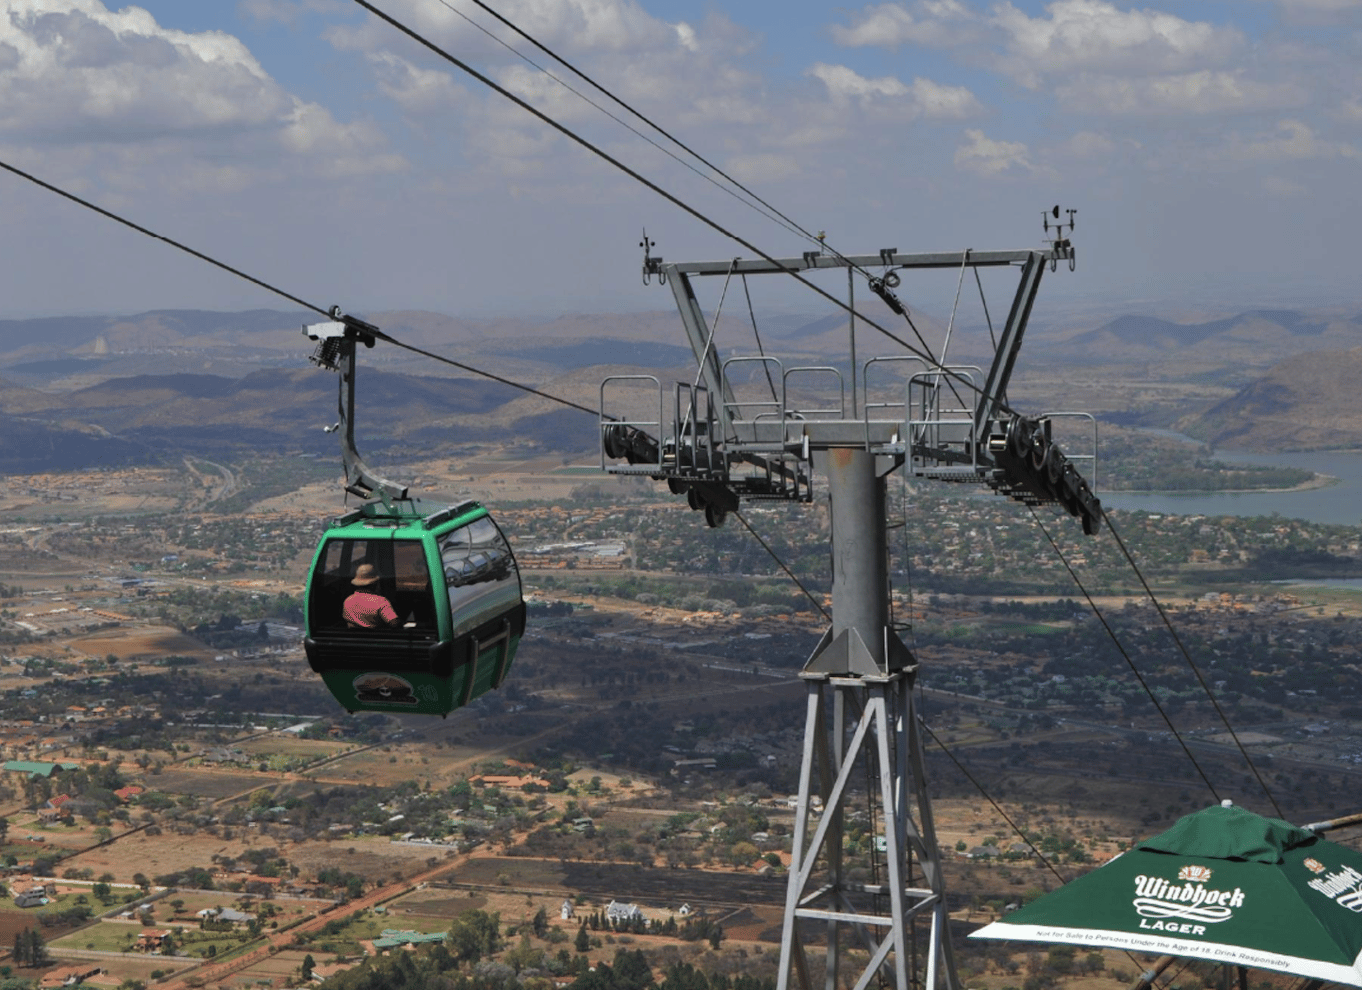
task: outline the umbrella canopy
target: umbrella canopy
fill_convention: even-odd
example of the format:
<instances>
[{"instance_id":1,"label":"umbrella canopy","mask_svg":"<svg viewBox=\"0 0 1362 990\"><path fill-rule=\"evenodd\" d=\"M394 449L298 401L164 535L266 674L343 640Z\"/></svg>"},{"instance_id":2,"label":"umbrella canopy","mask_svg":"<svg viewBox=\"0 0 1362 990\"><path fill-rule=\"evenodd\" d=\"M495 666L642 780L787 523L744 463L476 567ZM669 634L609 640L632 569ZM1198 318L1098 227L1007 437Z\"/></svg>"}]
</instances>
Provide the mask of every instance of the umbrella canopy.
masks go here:
<instances>
[{"instance_id":1,"label":"umbrella canopy","mask_svg":"<svg viewBox=\"0 0 1362 990\"><path fill-rule=\"evenodd\" d=\"M1184 817L1169 831L1140 844L1092 872L973 933L971 937L1061 943L1199 958L1218 963L1271 970L1362 987L1362 853L1320 838L1312 832L1235 807L1215 806Z\"/></svg>"}]
</instances>

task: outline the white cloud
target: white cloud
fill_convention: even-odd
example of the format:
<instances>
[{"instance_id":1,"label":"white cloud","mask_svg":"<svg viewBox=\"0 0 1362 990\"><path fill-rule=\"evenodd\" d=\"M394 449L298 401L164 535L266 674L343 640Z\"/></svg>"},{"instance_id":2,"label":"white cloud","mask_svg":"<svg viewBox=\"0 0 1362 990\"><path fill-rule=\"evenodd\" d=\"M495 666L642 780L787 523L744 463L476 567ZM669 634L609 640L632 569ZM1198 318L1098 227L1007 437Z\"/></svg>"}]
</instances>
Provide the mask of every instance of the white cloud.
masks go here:
<instances>
[{"instance_id":1,"label":"white cloud","mask_svg":"<svg viewBox=\"0 0 1362 990\"><path fill-rule=\"evenodd\" d=\"M133 6L112 14L97 0L31 0L20 10L11 9L0 20L0 43L17 53L0 68L0 135L47 142L135 141L188 132L229 132L265 126L292 111L291 99L266 74L257 61L237 39L221 32L191 34L160 28L147 12Z\"/></svg>"},{"instance_id":2,"label":"white cloud","mask_svg":"<svg viewBox=\"0 0 1362 990\"><path fill-rule=\"evenodd\" d=\"M997 141L989 138L980 129L968 129L964 132L968 142L959 146L954 155L955 166L986 176L998 176L1006 174L1032 174L1048 171L1031 163L1028 146L1020 142Z\"/></svg>"},{"instance_id":3,"label":"white cloud","mask_svg":"<svg viewBox=\"0 0 1362 990\"><path fill-rule=\"evenodd\" d=\"M908 94L908 87L895 77L887 76L873 79L861 76L846 66L817 63L806 72L824 83L833 100L844 100L852 98L865 99L877 96L890 97L902 97Z\"/></svg>"},{"instance_id":4,"label":"white cloud","mask_svg":"<svg viewBox=\"0 0 1362 990\"><path fill-rule=\"evenodd\" d=\"M799 163L793 155L777 153L758 153L732 156L726 163L725 171L743 183L773 182L791 178L799 174L800 170Z\"/></svg>"},{"instance_id":5,"label":"white cloud","mask_svg":"<svg viewBox=\"0 0 1362 990\"><path fill-rule=\"evenodd\" d=\"M976 97L966 88L949 86L917 77L910 86L892 76L873 78L861 76L849 67L819 62L805 73L820 80L834 102L842 103L852 100L865 104L881 98L892 101L898 113L912 118L921 117L935 119L963 119L982 112L982 107Z\"/></svg>"},{"instance_id":6,"label":"white cloud","mask_svg":"<svg viewBox=\"0 0 1362 990\"><path fill-rule=\"evenodd\" d=\"M1089 113L1140 116L1207 115L1301 106L1309 101L1309 94L1302 86L1289 82L1264 82L1252 79L1242 70L1225 71L1205 69L1197 72L1134 78L1083 73L1057 87L1056 96L1061 106L1068 110Z\"/></svg>"},{"instance_id":7,"label":"white cloud","mask_svg":"<svg viewBox=\"0 0 1362 990\"><path fill-rule=\"evenodd\" d=\"M833 25L830 30L834 41L845 47L875 46L893 48L909 43L937 47L944 47L958 44L970 37L977 15L958 0L919 0L910 11L903 3L889 3L868 7L852 15L850 25Z\"/></svg>"},{"instance_id":8,"label":"white cloud","mask_svg":"<svg viewBox=\"0 0 1362 990\"><path fill-rule=\"evenodd\" d=\"M1106 135L1090 131L1081 131L1068 138L1057 150L1061 157L1068 159L1095 159L1109 157L1118 149L1118 143ZM1133 147L1139 148L1138 143L1132 142Z\"/></svg>"},{"instance_id":9,"label":"white cloud","mask_svg":"<svg viewBox=\"0 0 1362 990\"><path fill-rule=\"evenodd\" d=\"M1107 0L1056 0L1045 7L1046 16L1032 18L1006 0L994 8L991 20L1005 34L1008 55L1001 67L1028 87L1035 87L1045 75L1065 75L1085 69L1107 74L1122 73L1144 75L1195 70L1225 61L1245 41L1239 29L1192 21L1156 10L1123 10Z\"/></svg>"},{"instance_id":10,"label":"white cloud","mask_svg":"<svg viewBox=\"0 0 1362 990\"><path fill-rule=\"evenodd\" d=\"M915 78L911 88L913 100L921 116L933 119L962 119L980 114L983 108L971 91L966 88L939 84L927 79Z\"/></svg>"},{"instance_id":11,"label":"white cloud","mask_svg":"<svg viewBox=\"0 0 1362 990\"><path fill-rule=\"evenodd\" d=\"M1235 138L1223 152L1225 158L1238 161L1258 161L1262 162L1343 159L1354 160L1362 158L1362 154L1355 146L1322 138L1306 123L1293 119L1286 119L1279 122L1275 131L1248 138Z\"/></svg>"},{"instance_id":12,"label":"white cloud","mask_svg":"<svg viewBox=\"0 0 1362 990\"><path fill-rule=\"evenodd\" d=\"M572 56L588 52L636 53L657 50L694 49L704 42L689 24L666 22L647 13L635 0L504 0L495 6L502 16L550 48ZM506 50L491 41L475 24L522 48L525 41L490 17L469 8L466 18L445 5L427 0L392 0L382 6L392 16L440 46L460 54L489 52L499 59L507 58ZM385 49L397 40L391 27L372 17L355 26L334 26L325 35L335 46L344 50L375 51Z\"/></svg>"},{"instance_id":13,"label":"white cloud","mask_svg":"<svg viewBox=\"0 0 1362 990\"><path fill-rule=\"evenodd\" d=\"M99 0L25 0L20 10L12 6L0 20L0 51L14 53L0 61L0 139L47 147L122 146L138 148L144 160L180 156L182 168L204 148L213 164L208 170L188 170L204 175L217 171L232 188L240 185L242 174L266 174L282 155L312 155L325 146L327 159L321 170L363 173L401 168L401 160L382 151L385 140L374 124L341 124L322 106L298 99L275 82L240 40L221 31L190 33L161 27L147 11L133 6L113 13Z\"/></svg>"},{"instance_id":14,"label":"white cloud","mask_svg":"<svg viewBox=\"0 0 1362 990\"><path fill-rule=\"evenodd\" d=\"M450 73L442 70L422 68L389 52L379 52L368 55L368 59L375 71L380 92L396 103L407 113L418 114L445 112L467 99L467 91L457 83Z\"/></svg>"}]
</instances>

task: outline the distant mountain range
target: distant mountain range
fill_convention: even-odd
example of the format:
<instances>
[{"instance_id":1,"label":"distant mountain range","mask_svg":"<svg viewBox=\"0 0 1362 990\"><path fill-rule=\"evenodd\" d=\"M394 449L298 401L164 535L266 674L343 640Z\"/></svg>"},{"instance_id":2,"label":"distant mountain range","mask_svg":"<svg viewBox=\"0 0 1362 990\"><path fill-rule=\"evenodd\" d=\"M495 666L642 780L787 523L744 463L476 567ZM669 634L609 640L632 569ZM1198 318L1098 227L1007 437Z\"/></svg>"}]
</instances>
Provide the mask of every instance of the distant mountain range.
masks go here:
<instances>
[{"instance_id":1,"label":"distant mountain range","mask_svg":"<svg viewBox=\"0 0 1362 990\"><path fill-rule=\"evenodd\" d=\"M12 472L143 460L177 452L207 452L251 448L333 451L335 440L320 431L336 419L336 379L305 364L311 347L298 328L321 317L301 311L254 310L240 313L170 310L134 315L0 321L0 469ZM1242 392L1206 411L1188 407L1181 425L1222 446L1291 447L1362 446L1362 396L1356 385L1362 366L1362 317L1291 310L1256 310L1217 319L1180 323L1148 315L1123 315L1091 330L1038 323L1030 329L1021 368L1036 360L1093 366L1137 364L1175 378L1186 364L1222 381L1254 379ZM542 386L594 408L601 376L622 370L688 378L695 362L674 313L567 315L550 320L469 320L422 312L398 311L365 315L399 339L516 381ZM465 429L483 438L513 435L566 450L593 443L595 425L588 416L571 422L510 387L466 375L392 346L362 352L360 431L369 450L387 442L450 443ZM787 358L786 364L841 364L847 353L847 318L842 314L756 314L766 352ZM724 354L756 351L750 314L730 307L722 316L715 346ZM989 338L985 327L957 327L951 351L958 359ZM899 347L864 327L856 337L861 359ZM913 321L929 342L942 340L944 326L917 311ZM874 299L874 316L898 334L905 328Z\"/></svg>"},{"instance_id":2,"label":"distant mountain range","mask_svg":"<svg viewBox=\"0 0 1362 990\"><path fill-rule=\"evenodd\" d=\"M1194 323L1177 323L1147 315L1124 315L1092 330L1047 343L1073 361L1109 363L1115 361L1157 361L1212 357L1226 362L1259 366L1305 349L1314 350L1341 349L1362 344L1362 316L1339 316L1327 317L1288 310L1255 310L1224 318Z\"/></svg>"},{"instance_id":3,"label":"distant mountain range","mask_svg":"<svg viewBox=\"0 0 1362 990\"><path fill-rule=\"evenodd\" d=\"M208 453L230 451L299 449L312 452L335 451L336 440L322 431L337 419L337 377L318 370L258 370L238 379L209 375L146 375L114 379L60 395L0 382L0 466L11 472L148 462L180 452ZM522 393L499 383L475 379L436 379L370 370L357 381L362 410L356 428L371 450L407 440L437 427L456 438L452 425L461 417L481 415L505 405Z\"/></svg>"}]
</instances>

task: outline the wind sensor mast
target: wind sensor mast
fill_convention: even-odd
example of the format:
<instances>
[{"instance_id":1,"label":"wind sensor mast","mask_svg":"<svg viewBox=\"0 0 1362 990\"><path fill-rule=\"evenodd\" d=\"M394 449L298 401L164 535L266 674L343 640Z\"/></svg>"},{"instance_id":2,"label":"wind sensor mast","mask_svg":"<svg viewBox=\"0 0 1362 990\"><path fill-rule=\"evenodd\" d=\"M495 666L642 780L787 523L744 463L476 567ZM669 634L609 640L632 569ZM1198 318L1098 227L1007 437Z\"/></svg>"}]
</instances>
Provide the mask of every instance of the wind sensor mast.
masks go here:
<instances>
[{"instance_id":1,"label":"wind sensor mast","mask_svg":"<svg viewBox=\"0 0 1362 990\"><path fill-rule=\"evenodd\" d=\"M856 257L816 251L788 259L669 263L651 253L653 242L644 235L644 282L656 279L671 289L698 366L696 381L676 383L667 423L663 387L654 375L611 376L601 384L601 465L611 473L663 480L716 527L744 501L811 501L815 468L825 475L832 507L832 622L801 672L808 693L799 792L782 936L779 990L840 987L846 950L863 949L864 966L852 985L861 990L877 980L896 989L958 990L940 857L925 783L922 739L913 691L919 664L891 624L885 478L900 467L923 479L982 484L1021 502L1059 505L1094 535L1099 527L1102 507L1074 462L1097 454L1067 455L1054 440L1051 424L1065 412L1028 417L1009 410L1007 389L1044 272L1075 264L1072 210L1061 224L1059 207L1045 213L1045 249L906 254L890 249ZM694 289L695 278L801 273L835 268L870 273L869 288L900 316L907 312L893 291L906 271L970 268L1018 268L1019 281L988 372L915 355L875 357L857 365L852 336L850 407L838 367L791 367L765 354L721 358ZM851 877L842 845L852 784L865 780L883 814L874 820L871 882ZM901 402L871 401L869 374L894 361L906 374ZM837 397L816 408L796 404L790 382L821 379ZM733 382L755 366L768 374L769 398L739 400ZM638 398L641 389L651 411L634 418L607 416L607 399ZM916 935L919 920L928 926L926 957L920 960ZM805 946L823 941L824 960L811 959Z\"/></svg>"}]
</instances>

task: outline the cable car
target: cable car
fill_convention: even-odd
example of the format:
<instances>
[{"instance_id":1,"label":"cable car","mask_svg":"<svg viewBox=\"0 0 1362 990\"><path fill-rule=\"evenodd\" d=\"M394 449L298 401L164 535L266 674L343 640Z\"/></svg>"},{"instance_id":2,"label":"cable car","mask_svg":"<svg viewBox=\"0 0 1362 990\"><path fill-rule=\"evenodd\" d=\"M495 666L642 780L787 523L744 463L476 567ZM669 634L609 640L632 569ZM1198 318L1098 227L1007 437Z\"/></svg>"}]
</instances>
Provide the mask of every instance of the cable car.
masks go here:
<instances>
[{"instance_id":1,"label":"cable car","mask_svg":"<svg viewBox=\"0 0 1362 990\"><path fill-rule=\"evenodd\" d=\"M309 664L347 711L405 712L445 716L502 684L510 669L525 628L526 611L519 574L509 543L486 509L474 500L430 512L402 486L373 473L360 456L354 441L356 344L372 347L380 333L377 327L341 313L335 307L332 322L304 327L304 334L319 343L312 362L340 373L339 420L328 432L340 431L346 493L368 500L327 527L313 561L305 596L305 651Z\"/></svg>"},{"instance_id":2,"label":"cable car","mask_svg":"<svg viewBox=\"0 0 1362 990\"><path fill-rule=\"evenodd\" d=\"M425 516L418 502L369 503L336 520L325 532L310 570L305 606L307 661L340 704L349 711L405 712L446 715L502 684L510 668L525 627L526 612L518 570L508 542L486 509L472 500ZM375 598L389 607L375 606Z\"/></svg>"}]
</instances>

